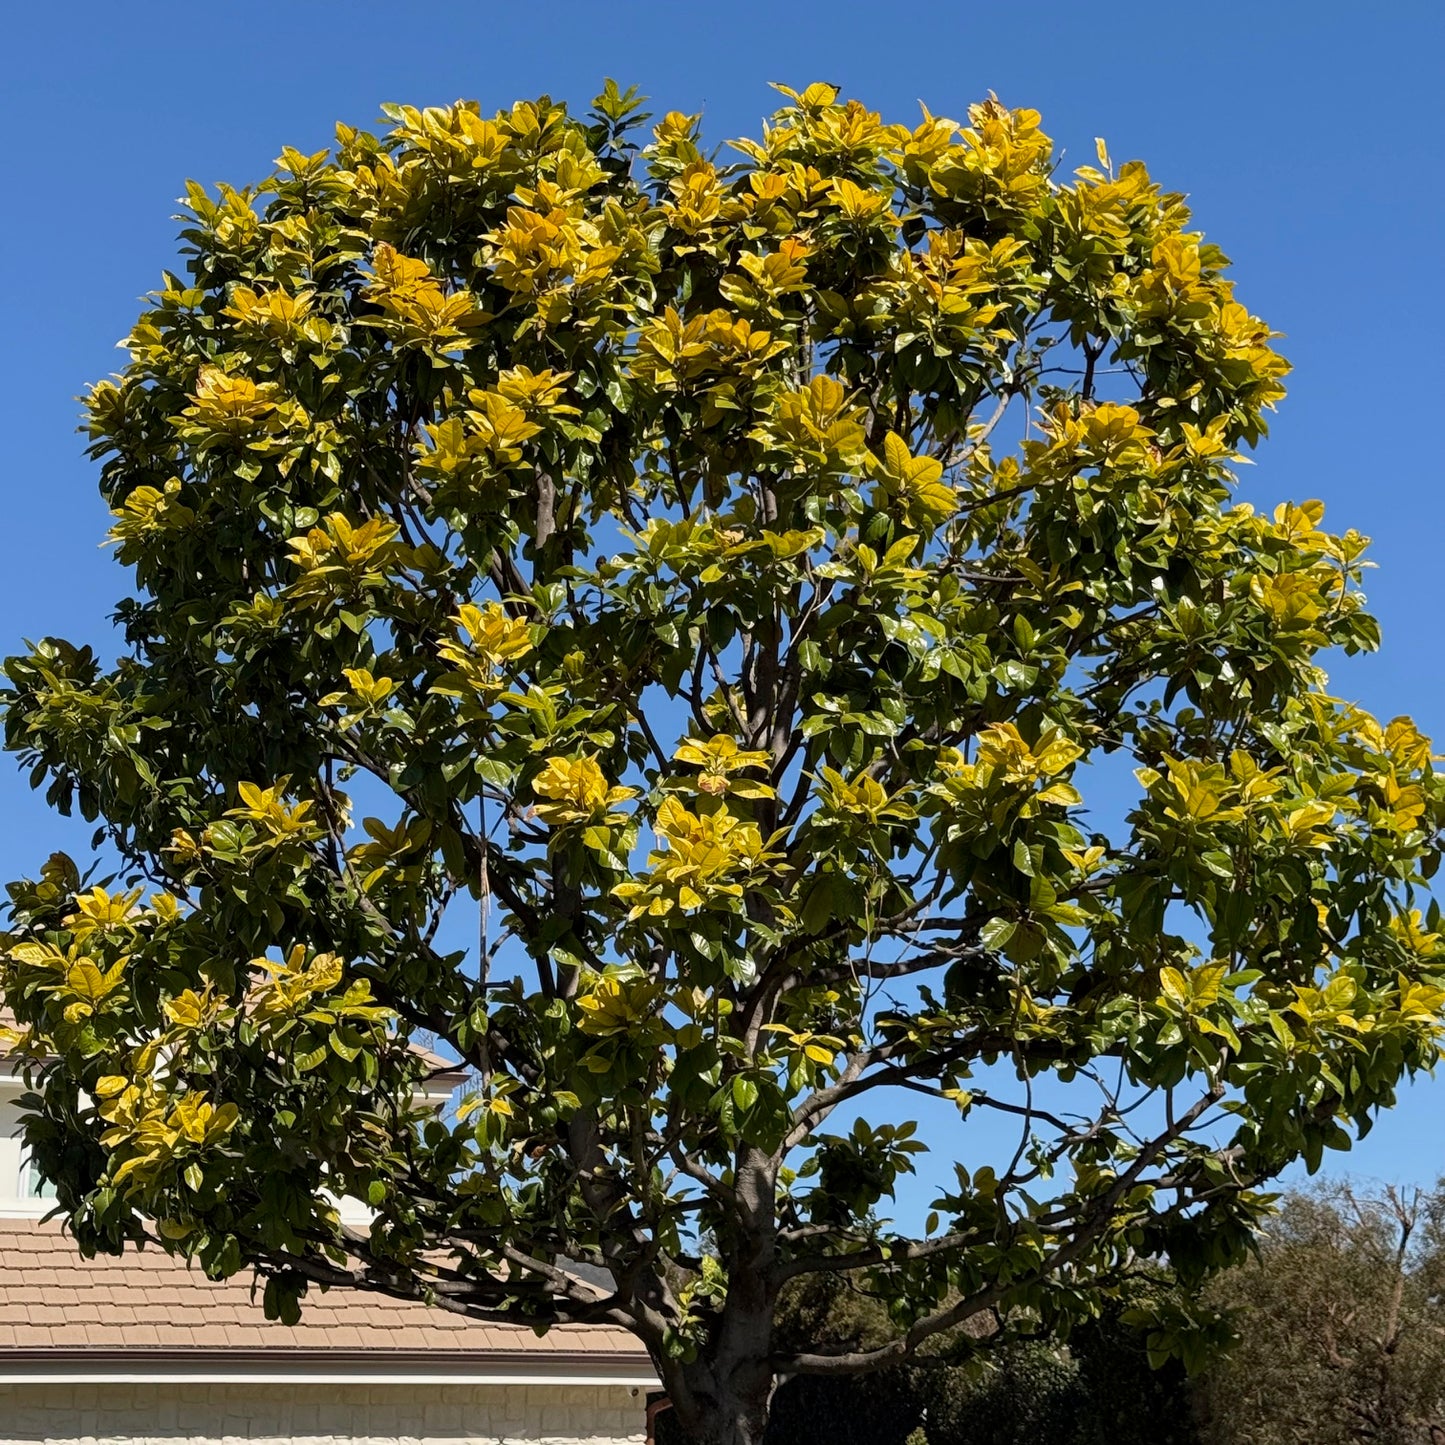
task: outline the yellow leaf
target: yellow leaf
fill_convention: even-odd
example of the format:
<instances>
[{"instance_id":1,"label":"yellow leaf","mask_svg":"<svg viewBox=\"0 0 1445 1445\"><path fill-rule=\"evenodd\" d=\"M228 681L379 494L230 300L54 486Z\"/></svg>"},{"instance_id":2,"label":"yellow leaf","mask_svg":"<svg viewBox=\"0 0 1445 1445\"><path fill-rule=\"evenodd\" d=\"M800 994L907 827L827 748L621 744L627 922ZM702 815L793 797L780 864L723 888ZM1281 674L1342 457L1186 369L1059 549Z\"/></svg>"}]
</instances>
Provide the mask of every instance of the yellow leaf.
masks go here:
<instances>
[{"instance_id":1,"label":"yellow leaf","mask_svg":"<svg viewBox=\"0 0 1445 1445\"><path fill-rule=\"evenodd\" d=\"M929 456L913 457L904 439L895 432L885 437L883 461L873 459L872 470L881 483L876 505L897 504L910 525L930 533L957 511L958 501L955 491L941 481L943 469L941 461Z\"/></svg>"},{"instance_id":2,"label":"yellow leaf","mask_svg":"<svg viewBox=\"0 0 1445 1445\"><path fill-rule=\"evenodd\" d=\"M1190 978L1192 1001L1195 1007L1207 1006L1217 1001L1223 982L1229 971L1228 964L1219 963L1204 966L1195 971Z\"/></svg>"},{"instance_id":3,"label":"yellow leaf","mask_svg":"<svg viewBox=\"0 0 1445 1445\"><path fill-rule=\"evenodd\" d=\"M1186 1004L1191 993L1185 977L1179 970L1172 967L1165 967L1160 974L1160 983L1163 995L1176 1004Z\"/></svg>"}]
</instances>

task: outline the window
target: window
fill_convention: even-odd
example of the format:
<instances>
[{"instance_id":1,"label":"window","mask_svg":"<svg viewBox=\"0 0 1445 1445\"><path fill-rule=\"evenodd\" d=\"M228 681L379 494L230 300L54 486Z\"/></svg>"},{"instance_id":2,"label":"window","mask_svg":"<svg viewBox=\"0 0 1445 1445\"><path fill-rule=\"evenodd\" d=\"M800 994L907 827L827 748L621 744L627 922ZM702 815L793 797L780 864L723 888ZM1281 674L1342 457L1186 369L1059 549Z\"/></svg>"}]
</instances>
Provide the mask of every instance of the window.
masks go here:
<instances>
[{"instance_id":1,"label":"window","mask_svg":"<svg viewBox=\"0 0 1445 1445\"><path fill-rule=\"evenodd\" d=\"M26 1155L21 1162L19 1186L19 1196L23 1199L55 1199L56 1189L53 1183L44 1179L35 1163Z\"/></svg>"}]
</instances>

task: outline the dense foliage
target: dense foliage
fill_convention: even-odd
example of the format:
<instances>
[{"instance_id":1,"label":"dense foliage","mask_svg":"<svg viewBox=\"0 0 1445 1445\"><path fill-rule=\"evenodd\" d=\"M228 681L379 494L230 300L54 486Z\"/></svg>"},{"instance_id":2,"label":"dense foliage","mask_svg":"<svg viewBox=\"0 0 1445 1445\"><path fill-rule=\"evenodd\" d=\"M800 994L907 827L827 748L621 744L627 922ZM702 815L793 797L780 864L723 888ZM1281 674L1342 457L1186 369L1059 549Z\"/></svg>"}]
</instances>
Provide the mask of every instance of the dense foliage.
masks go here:
<instances>
[{"instance_id":1,"label":"dense foliage","mask_svg":"<svg viewBox=\"0 0 1445 1445\"><path fill-rule=\"evenodd\" d=\"M586 120L544 97L485 118L475 105L388 109L384 136L339 127L335 152L286 152L259 188L188 192L184 275L168 275L128 339L129 365L89 394L89 424L119 559L133 574L118 662L53 639L6 663L5 739L55 806L98 821L104 883L61 856L13 888L3 988L43 1072L28 1135L84 1247L112 1250L150 1230L218 1276L255 1265L283 1317L311 1284L361 1283L483 1318L623 1322L648 1343L687 1426L708 1440L756 1440L776 1374L871 1370L973 1320L981 1350L1086 1319L1154 1252L1194 1280L1238 1255L1262 1206L1254 1188L1292 1160L1341 1144L1437 1053L1445 948L1425 898L1443 800L1425 737L1332 696L1317 656L1375 644L1358 588L1364 539L1322 531L1320 505L1231 506L1231 464L1260 438L1287 368L1176 195L1106 154L1062 181L1037 115L992 101L902 127L813 84L727 156L702 153L698 117L668 114L636 148L637 100L609 85ZM891 1301L899 1331L873 1349L780 1348L771 1322L785 1283L818 1272L856 1276ZM957 1105L956 1171L916 1236L879 1217L919 1152L909 1090ZM473 1068L476 1088L454 1117L424 1119L411 1099L422 1032ZM965 1141L986 1114L1018 1124L1018 1148L985 1164ZM606 1268L616 1288L594 1289L560 1267L572 1256ZM342 1228L335 1196L369 1203L370 1231Z\"/></svg>"},{"instance_id":2,"label":"dense foliage","mask_svg":"<svg viewBox=\"0 0 1445 1445\"><path fill-rule=\"evenodd\" d=\"M1033 1445L1407 1445L1443 1445L1445 1428L1445 1188L1370 1187L1334 1182L1283 1196L1246 1264L1218 1274L1206 1289L1206 1306L1217 1315L1204 1368L1187 1377L1176 1361L1151 1369L1143 1339L1129 1321L1141 1311L1111 1307L1062 1342L1013 1343L959 1365L949 1341L941 1341L922 1358L861 1377L799 1376L776 1392L765 1445ZM780 1337L852 1349L884 1343L893 1331L882 1302L835 1277L815 1277L780 1302ZM1177 1287L1164 1273L1137 1288L1136 1304L1160 1306ZM659 1445L682 1440L665 1415L658 1420Z\"/></svg>"},{"instance_id":3,"label":"dense foliage","mask_svg":"<svg viewBox=\"0 0 1445 1445\"><path fill-rule=\"evenodd\" d=\"M1128 1322L1136 1311L1113 1304L1071 1334L1067 1342L1014 1340L992 1349L960 1350L961 1340L938 1339L919 1358L860 1376L801 1375L790 1379L775 1392L765 1445L989 1445L1205 1445L1195 1425L1196 1391L1177 1358L1157 1368L1150 1361L1144 1334ZM893 1332L884 1304L836 1277L816 1276L782 1298L778 1333L784 1342L853 1349L885 1343ZM1162 1277L1135 1286L1133 1306L1156 1306L1167 1298L1170 1283ZM682 1438L665 1414L657 1422L658 1445L676 1445ZM1222 1344L1227 1333L1216 1326L1213 1339Z\"/></svg>"}]
</instances>

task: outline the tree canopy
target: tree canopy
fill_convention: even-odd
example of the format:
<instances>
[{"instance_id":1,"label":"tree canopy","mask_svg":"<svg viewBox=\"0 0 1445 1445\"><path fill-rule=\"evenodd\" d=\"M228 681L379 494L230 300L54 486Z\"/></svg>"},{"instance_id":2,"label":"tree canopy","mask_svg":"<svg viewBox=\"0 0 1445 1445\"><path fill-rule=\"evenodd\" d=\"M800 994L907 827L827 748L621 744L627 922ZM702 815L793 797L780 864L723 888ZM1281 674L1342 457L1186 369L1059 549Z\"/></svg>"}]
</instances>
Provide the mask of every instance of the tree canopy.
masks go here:
<instances>
[{"instance_id":1,"label":"tree canopy","mask_svg":"<svg viewBox=\"0 0 1445 1445\"><path fill-rule=\"evenodd\" d=\"M1445 950L1424 884L1438 863L1442 795L1427 740L1404 718L1385 725L1331 693L1319 656L1376 645L1360 590L1364 538L1324 531L1320 504L1233 505L1233 464L1260 440L1288 369L1177 194L1107 155L1063 178L1037 113L983 100L965 118L895 125L822 83L792 91L758 137L705 153L697 115L667 114L643 137L639 98L609 83L584 119L547 97L503 109L387 107L384 135L339 126L334 151L285 152L260 186L187 189L182 272L166 275L129 337L126 369L88 394L89 436L132 594L119 604L120 657L49 638L6 662L5 741L53 805L97 822L94 860L58 856L12 888L2 987L39 1070L27 1138L83 1248L113 1250L151 1234L217 1276L257 1267L271 1311L290 1318L309 1285L360 1284L484 1319L621 1322L647 1342L685 1425L705 1440L755 1441L779 1374L870 1370L951 1337L964 1349L1068 1332L1157 1253L1195 1280L1239 1255L1279 1169L1346 1143L1438 1049ZM851 1276L890 1302L897 1333L871 1349L781 1348L771 1322L783 1286L814 1273ZM929 1142L957 1166L916 1233L886 1217L924 1145L908 1116L917 1093L956 1105L957 1126ZM430 1118L413 1102L423 1036L468 1064L476 1082L460 1109ZM1019 1129L1012 1156L981 1160L970 1127L991 1114ZM375 1211L368 1231L342 1227L338 1196ZM614 1287L585 1284L568 1261L604 1267Z\"/></svg>"}]
</instances>

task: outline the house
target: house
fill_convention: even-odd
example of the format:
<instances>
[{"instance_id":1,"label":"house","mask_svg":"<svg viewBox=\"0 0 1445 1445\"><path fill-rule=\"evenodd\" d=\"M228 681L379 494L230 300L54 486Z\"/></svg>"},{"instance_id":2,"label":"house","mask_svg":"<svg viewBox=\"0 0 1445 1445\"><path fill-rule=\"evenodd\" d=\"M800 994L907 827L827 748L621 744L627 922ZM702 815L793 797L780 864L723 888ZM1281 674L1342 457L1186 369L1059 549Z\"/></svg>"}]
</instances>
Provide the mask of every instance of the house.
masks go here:
<instances>
[{"instance_id":1,"label":"house","mask_svg":"<svg viewBox=\"0 0 1445 1445\"><path fill-rule=\"evenodd\" d=\"M650 1360L631 1334L612 1327L558 1327L539 1339L530 1329L477 1323L418 1304L339 1289L309 1297L298 1325L267 1322L245 1275L218 1284L158 1249L84 1261L57 1221L47 1221L43 1187L24 1156L17 1099L24 1088L13 1061L0 1054L0 1445L225 1445L242 1441L281 1445L334 1445L355 1440L413 1445L521 1444L604 1445L645 1440L648 1393L658 1385ZM456 1084L442 1075L433 1088Z\"/></svg>"}]
</instances>

